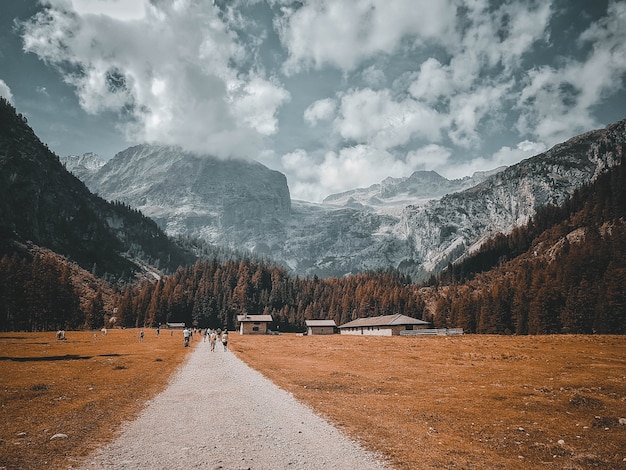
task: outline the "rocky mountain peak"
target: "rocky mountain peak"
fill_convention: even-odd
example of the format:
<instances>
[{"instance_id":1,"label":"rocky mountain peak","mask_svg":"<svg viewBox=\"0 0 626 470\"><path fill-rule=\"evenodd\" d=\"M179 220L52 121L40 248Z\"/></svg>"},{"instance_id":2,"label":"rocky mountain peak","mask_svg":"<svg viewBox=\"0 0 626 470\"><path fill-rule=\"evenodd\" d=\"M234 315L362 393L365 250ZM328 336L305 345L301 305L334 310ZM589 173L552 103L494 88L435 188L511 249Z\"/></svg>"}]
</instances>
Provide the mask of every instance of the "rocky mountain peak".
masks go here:
<instances>
[{"instance_id":1,"label":"rocky mountain peak","mask_svg":"<svg viewBox=\"0 0 626 470\"><path fill-rule=\"evenodd\" d=\"M95 173L84 180L88 187L108 200L118 200L137 208L153 219L170 234L183 234L201 237L212 243L219 243L234 247L254 248L257 244L266 242L265 233L274 231L289 219L291 208L290 195L285 176L254 161L231 159L225 160L186 151L180 147L156 145L138 145L120 152Z\"/></svg>"}]
</instances>

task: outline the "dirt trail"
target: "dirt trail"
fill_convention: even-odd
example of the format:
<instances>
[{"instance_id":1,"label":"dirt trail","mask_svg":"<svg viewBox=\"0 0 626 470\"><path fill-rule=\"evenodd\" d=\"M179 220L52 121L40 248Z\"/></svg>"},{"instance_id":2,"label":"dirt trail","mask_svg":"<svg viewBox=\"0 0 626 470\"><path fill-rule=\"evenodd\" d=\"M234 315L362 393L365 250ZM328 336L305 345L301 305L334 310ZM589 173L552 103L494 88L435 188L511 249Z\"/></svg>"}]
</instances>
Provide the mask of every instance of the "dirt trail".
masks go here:
<instances>
[{"instance_id":1,"label":"dirt trail","mask_svg":"<svg viewBox=\"0 0 626 470\"><path fill-rule=\"evenodd\" d=\"M220 343L212 353L207 342L197 344L185 364L172 380L166 390L149 403L137 419L124 425L119 437L86 460L81 469L229 469L355 469L363 470L388 468L383 464L305 406L237 358L233 353L223 351Z\"/></svg>"}]
</instances>

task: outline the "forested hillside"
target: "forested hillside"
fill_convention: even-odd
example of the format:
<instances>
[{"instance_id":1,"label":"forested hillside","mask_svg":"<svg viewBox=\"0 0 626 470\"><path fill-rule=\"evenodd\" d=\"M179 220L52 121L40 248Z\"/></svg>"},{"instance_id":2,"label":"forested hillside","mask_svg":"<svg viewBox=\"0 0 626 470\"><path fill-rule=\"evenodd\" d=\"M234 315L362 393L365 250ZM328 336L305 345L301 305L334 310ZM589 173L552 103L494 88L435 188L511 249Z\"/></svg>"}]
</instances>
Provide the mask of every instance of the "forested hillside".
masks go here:
<instances>
[{"instance_id":1,"label":"forested hillside","mask_svg":"<svg viewBox=\"0 0 626 470\"><path fill-rule=\"evenodd\" d=\"M181 268L172 276L163 279L156 283L145 282L140 285L128 286L123 292L118 311L121 323L126 326L156 325L170 321L184 322L202 327L221 327L236 328L236 315L244 313L253 314L271 314L275 321L273 327L281 331L303 331L305 319L334 319L338 325L358 317L401 313L415 317L421 316L423 305L416 294L417 288L401 275L390 273L361 274L342 278L320 279L316 277L304 279L288 275L283 268L244 260L239 262L199 262L191 268Z\"/></svg>"},{"instance_id":2,"label":"forested hillside","mask_svg":"<svg viewBox=\"0 0 626 470\"><path fill-rule=\"evenodd\" d=\"M624 166L621 164L598 178L595 182L580 189L561 207L548 207L539 211L530 224L514 231L508 236L501 235L486 244L476 254L457 265L451 266L435 283L436 299L434 311L428 317L439 327L452 326L464 328L467 332L533 334L560 333L626 333L626 184Z\"/></svg>"},{"instance_id":3,"label":"forested hillside","mask_svg":"<svg viewBox=\"0 0 626 470\"><path fill-rule=\"evenodd\" d=\"M67 259L49 250L31 245L29 246L15 246L15 251L10 255L4 255L0 260L0 327L0 331L39 331L62 329L100 328L105 325L112 326L108 321L113 315L113 310L117 300L116 291L110 283L98 278Z\"/></svg>"},{"instance_id":4,"label":"forested hillside","mask_svg":"<svg viewBox=\"0 0 626 470\"><path fill-rule=\"evenodd\" d=\"M15 243L31 243L51 250L69 258L84 268L100 276L116 279L131 279L147 264L171 273L180 265L193 262L195 258L181 249L160 230L155 222L134 209L119 203L112 204L93 194L75 177L67 172L59 160L35 134L26 121L7 100L0 97L0 255L13 253L16 249Z\"/></svg>"}]
</instances>

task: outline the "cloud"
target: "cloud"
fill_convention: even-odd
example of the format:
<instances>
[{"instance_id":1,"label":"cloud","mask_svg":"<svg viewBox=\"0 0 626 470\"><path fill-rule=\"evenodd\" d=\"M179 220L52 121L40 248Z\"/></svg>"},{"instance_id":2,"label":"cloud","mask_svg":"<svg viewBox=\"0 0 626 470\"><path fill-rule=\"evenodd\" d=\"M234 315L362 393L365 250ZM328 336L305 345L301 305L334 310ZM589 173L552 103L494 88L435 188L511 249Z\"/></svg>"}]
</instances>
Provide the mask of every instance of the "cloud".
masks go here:
<instances>
[{"instance_id":1,"label":"cloud","mask_svg":"<svg viewBox=\"0 0 626 470\"><path fill-rule=\"evenodd\" d=\"M399 101L393 99L389 90L376 91L367 88L349 92L342 97L339 109L339 114L335 121L335 130L345 139L359 143L370 144L381 149L388 149L405 144L416 136L433 141L439 140L442 128L446 123L436 110L410 98Z\"/></svg>"},{"instance_id":2,"label":"cloud","mask_svg":"<svg viewBox=\"0 0 626 470\"><path fill-rule=\"evenodd\" d=\"M9 103L13 104L13 96L11 91L9 87L4 81L4 80L0 79L0 96L5 98Z\"/></svg>"},{"instance_id":3,"label":"cloud","mask_svg":"<svg viewBox=\"0 0 626 470\"><path fill-rule=\"evenodd\" d=\"M93 14L98 15L105 15L118 20L125 20L144 19L146 12L146 6L144 0L72 0L72 4L74 8L79 15Z\"/></svg>"},{"instance_id":4,"label":"cloud","mask_svg":"<svg viewBox=\"0 0 626 470\"><path fill-rule=\"evenodd\" d=\"M408 152L406 158L407 165L414 171L419 170L426 170L440 172L449 167L449 160L452 153L450 149L440 145L434 144L430 144Z\"/></svg>"},{"instance_id":5,"label":"cloud","mask_svg":"<svg viewBox=\"0 0 626 470\"><path fill-rule=\"evenodd\" d=\"M522 160L536 155L546 150L547 146L540 142L534 142L526 140L518 143L514 149L505 145L489 157L480 157L462 162L450 162L435 170L447 178L451 179L455 179L470 175L478 171L488 171L503 166L510 166L517 163Z\"/></svg>"},{"instance_id":6,"label":"cloud","mask_svg":"<svg viewBox=\"0 0 626 470\"><path fill-rule=\"evenodd\" d=\"M451 95L454 91L454 86L449 68L445 67L435 58L429 58L420 65L420 70L417 79L408 86L409 93L416 99L424 102L430 105L434 105L440 99Z\"/></svg>"},{"instance_id":7,"label":"cloud","mask_svg":"<svg viewBox=\"0 0 626 470\"><path fill-rule=\"evenodd\" d=\"M486 120L493 119L501 109L507 109L514 100L513 93L517 83L522 57L530 51L536 42L546 39L551 12L550 4L538 4L520 2L502 5L495 9L483 2L468 3L460 13L461 19L467 26L454 44L448 47L450 57L446 64L432 57L422 62L416 77L407 88L410 95L419 102L439 110L446 125L442 127L454 145L464 148L477 147L481 142L481 126Z\"/></svg>"},{"instance_id":8,"label":"cloud","mask_svg":"<svg viewBox=\"0 0 626 470\"><path fill-rule=\"evenodd\" d=\"M221 156L256 156L264 137L275 134L278 129L277 112L290 96L275 78L266 78L261 71L250 69L245 73L240 66L250 52L220 18L218 10L212 5L199 1L106 2L84 1L72 3L62 0L49 0L44 10L23 24L23 47L59 70L65 81L75 88L81 107L91 114L113 109L126 117L124 128L130 141L149 141L181 145L186 148ZM97 15L95 7L104 8Z\"/></svg>"},{"instance_id":9,"label":"cloud","mask_svg":"<svg viewBox=\"0 0 626 470\"><path fill-rule=\"evenodd\" d=\"M301 149L285 154L282 158L283 169L290 183L290 191L293 198L311 201L320 201L329 195L360 187L366 187L381 182L386 176L399 177L408 175L419 169L430 169L449 157L449 150L436 145L431 145L410 154L405 160L387 151L372 146L360 144L335 151L329 151L322 155L313 155Z\"/></svg>"},{"instance_id":10,"label":"cloud","mask_svg":"<svg viewBox=\"0 0 626 470\"><path fill-rule=\"evenodd\" d=\"M361 72L362 78L366 85L370 87L375 89L380 87L385 84L386 78L384 71L379 68L378 66L372 65Z\"/></svg>"},{"instance_id":11,"label":"cloud","mask_svg":"<svg viewBox=\"0 0 626 470\"><path fill-rule=\"evenodd\" d=\"M316 126L319 121L326 121L330 120L334 117L337 105L336 100L327 97L326 99L322 99L315 102L306 109L304 113L304 120L312 127Z\"/></svg>"},{"instance_id":12,"label":"cloud","mask_svg":"<svg viewBox=\"0 0 626 470\"><path fill-rule=\"evenodd\" d=\"M436 37L441 38L454 29L456 9L451 1L409 0L310 0L302 3L301 7L284 7L282 17L276 21L276 27L283 45L288 51L289 57L285 64L285 70L291 74L308 67L319 69L329 65L348 72L354 69L365 59L380 53L390 54L398 49L403 39L411 37L420 42Z\"/></svg>"},{"instance_id":13,"label":"cloud","mask_svg":"<svg viewBox=\"0 0 626 470\"><path fill-rule=\"evenodd\" d=\"M478 87L467 93L459 93L451 98L449 104L449 118L450 126L448 132L448 136L455 145L464 148L478 146L481 142L479 127L482 122L493 117L505 105L512 83L498 83L497 84Z\"/></svg>"},{"instance_id":14,"label":"cloud","mask_svg":"<svg viewBox=\"0 0 626 470\"><path fill-rule=\"evenodd\" d=\"M517 129L523 134L529 134L552 145L568 138L577 133L589 130L600 125L594 116L594 107L600 103L617 90L623 88L623 83L626 78L626 5L622 2L611 2L608 7L607 16L592 24L579 38L579 47L589 47L589 52L584 58L578 60L571 58L565 60L561 66L548 66L536 67L528 72L524 86L517 100L517 105L522 113L517 122Z\"/></svg>"}]
</instances>

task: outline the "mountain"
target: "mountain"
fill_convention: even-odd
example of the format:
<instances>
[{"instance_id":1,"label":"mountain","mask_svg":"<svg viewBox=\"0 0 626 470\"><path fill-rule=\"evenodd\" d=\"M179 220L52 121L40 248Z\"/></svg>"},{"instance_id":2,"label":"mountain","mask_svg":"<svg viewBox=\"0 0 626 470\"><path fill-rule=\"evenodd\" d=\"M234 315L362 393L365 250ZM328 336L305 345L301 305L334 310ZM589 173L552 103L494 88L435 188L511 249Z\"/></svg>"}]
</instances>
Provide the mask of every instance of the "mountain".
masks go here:
<instances>
[{"instance_id":1,"label":"mountain","mask_svg":"<svg viewBox=\"0 0 626 470\"><path fill-rule=\"evenodd\" d=\"M438 327L460 327L471 333L544 334L565 333L588 334L626 334L626 181L623 146L616 156L622 162L599 175L594 182L584 185L561 205L544 207L538 210L529 223L515 229L508 235L500 234L484 243L476 252L451 265L432 282L437 284L436 295L432 295L433 289L424 288L427 317Z\"/></svg>"},{"instance_id":2,"label":"mountain","mask_svg":"<svg viewBox=\"0 0 626 470\"><path fill-rule=\"evenodd\" d=\"M234 248L253 250L258 249L257 245L270 243L273 236L281 237L284 224L290 219L291 201L285 176L256 162L241 160L220 160L214 157L187 152L178 147L147 145L139 145L120 152L98 170L84 176L83 181L94 192L110 200L117 200L136 208L154 220L170 235L186 235L199 237L211 243Z\"/></svg>"},{"instance_id":3,"label":"mountain","mask_svg":"<svg viewBox=\"0 0 626 470\"><path fill-rule=\"evenodd\" d=\"M149 266L172 271L180 265L192 261L193 257L179 249L158 227L154 222L137 211L121 204L112 204L92 194L83 183L65 169L57 157L37 137L24 118L6 100L0 99L0 254L9 253L16 249L17 244L32 244L47 248L71 259L83 267L100 275L108 274L117 277L129 277Z\"/></svg>"},{"instance_id":4,"label":"mountain","mask_svg":"<svg viewBox=\"0 0 626 470\"><path fill-rule=\"evenodd\" d=\"M62 157L59 157L60 161L68 171L80 179L85 180L90 175L98 171L101 167L105 165L106 161L97 155L90 152L91 153L86 153L80 156L75 155Z\"/></svg>"},{"instance_id":5,"label":"mountain","mask_svg":"<svg viewBox=\"0 0 626 470\"><path fill-rule=\"evenodd\" d=\"M447 194L458 192L472 187L482 182L492 175L502 171L507 167L500 167L492 171L486 172L476 172L473 176L454 180L449 180L433 171L416 171L411 176L404 178L394 178L388 177L379 184L374 184L367 188L360 188L328 196L324 199L323 204L338 206L355 207L370 207L380 212L391 212L395 209L418 203L440 198Z\"/></svg>"},{"instance_id":6,"label":"mountain","mask_svg":"<svg viewBox=\"0 0 626 470\"><path fill-rule=\"evenodd\" d=\"M498 233L508 233L515 228L528 222L538 209L547 205L560 205L580 187L593 181L601 174L619 163L626 143L626 120L609 125L605 128L580 135L494 175L471 189L445 196L438 201L419 206L408 206L403 212L400 223L407 228L406 239L410 241L414 257L413 262L420 272L437 272L449 263L478 248L488 238Z\"/></svg>"},{"instance_id":7,"label":"mountain","mask_svg":"<svg viewBox=\"0 0 626 470\"><path fill-rule=\"evenodd\" d=\"M379 184L330 196L321 204L291 201L285 176L254 162L223 160L192 154L175 147L138 146L123 151L101 168L84 179L89 188L108 200L120 200L152 217L167 233L197 236L217 245L252 251L269 257L300 275L337 276L370 270L396 268L418 280L426 279L452 262L477 249L486 239L497 233L507 233L528 221L538 209L548 204L560 204L578 188L614 166L626 138L626 120L571 139L517 165L450 181L434 172L416 172L408 178L387 178Z\"/></svg>"}]
</instances>

